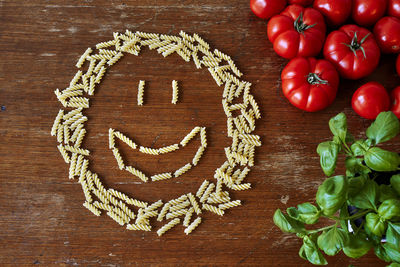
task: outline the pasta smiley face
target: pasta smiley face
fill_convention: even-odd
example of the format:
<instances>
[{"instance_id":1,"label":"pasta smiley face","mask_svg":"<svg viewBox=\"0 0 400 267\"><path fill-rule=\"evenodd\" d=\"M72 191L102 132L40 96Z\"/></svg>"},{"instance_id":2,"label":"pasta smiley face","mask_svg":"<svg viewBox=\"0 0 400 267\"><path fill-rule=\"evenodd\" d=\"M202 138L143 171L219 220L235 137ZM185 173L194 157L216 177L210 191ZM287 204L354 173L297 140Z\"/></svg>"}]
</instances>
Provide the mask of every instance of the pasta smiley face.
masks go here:
<instances>
[{"instance_id":1,"label":"pasta smiley face","mask_svg":"<svg viewBox=\"0 0 400 267\"><path fill-rule=\"evenodd\" d=\"M182 223L185 228L184 233L189 234L202 222L201 213L208 212L223 216L227 209L241 205L241 201L232 199L229 192L233 190L246 190L251 188L251 184L244 181L254 163L255 148L261 145L260 137L253 134L257 121L261 116L258 105L250 92L251 83L241 79L242 74L229 56L216 49L214 50L197 34L190 35L182 31L177 36L152 33L134 32L128 30L124 33L113 33L113 39L96 45L96 49L88 48L79 59L76 65L79 69L66 89L54 91L63 108L58 112L51 130L51 135L57 138L59 150L63 159L69 166L69 179L78 178L86 200L82 205L98 217L104 213L128 230L139 231L152 231L151 220L165 221L164 225L155 232L161 237L166 231ZM90 170L90 151L81 146L86 134L85 123L88 119L84 114L84 110L89 108L90 97L95 94L96 88L110 67L116 63L127 53L138 56L145 47L156 51L164 57L176 53L186 62L193 62L198 69L206 68L222 92L222 107L227 117L227 129L228 137L232 138L232 144L224 149L226 160L215 171L214 177L203 181L196 192L186 194L168 201L159 200L151 203L132 198L127 194L104 186L96 173ZM181 142L157 149L140 146L126 135L114 129L109 129L109 147L116 159L119 168L129 172L143 181L158 181L180 176L197 164L207 146L206 129L202 127L195 127ZM201 143L191 162L174 171L156 174L149 177L139 170L131 166L126 166L115 144L116 137L131 148L147 154L158 155L168 153L185 146L196 134L200 134ZM138 105L144 105L143 92L146 81L140 81L138 87ZM178 103L178 81L172 81L172 104ZM87 70L80 69L88 64Z\"/></svg>"}]
</instances>

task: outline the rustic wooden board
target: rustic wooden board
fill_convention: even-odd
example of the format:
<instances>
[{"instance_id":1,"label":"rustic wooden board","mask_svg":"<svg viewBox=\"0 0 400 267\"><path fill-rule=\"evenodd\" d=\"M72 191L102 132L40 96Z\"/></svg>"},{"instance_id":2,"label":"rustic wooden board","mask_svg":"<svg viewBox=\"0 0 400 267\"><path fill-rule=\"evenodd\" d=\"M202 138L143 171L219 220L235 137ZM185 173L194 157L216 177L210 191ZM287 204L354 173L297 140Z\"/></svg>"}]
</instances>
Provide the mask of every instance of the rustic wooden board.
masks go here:
<instances>
[{"instance_id":1,"label":"rustic wooden board","mask_svg":"<svg viewBox=\"0 0 400 267\"><path fill-rule=\"evenodd\" d=\"M313 114L305 113L289 105L280 91L279 74L287 61L276 55L266 37L266 23L252 15L247 1L173 1L169 0L117 1L87 1L0 1L0 104L3 108L0 113L0 230L0 263L14 266L34 264L55 265L105 265L109 266L140 265L223 265L308 266L297 254L301 242L294 237L282 234L272 221L273 212L277 209L312 200L318 185L324 179L315 150L318 143L331 137L327 125L328 119L343 110L348 116L350 127L360 138L369 122L358 117L350 108L351 95L357 87L368 80L378 80L390 89L399 84L399 78L394 73L393 56L384 56L380 69L366 80L342 83L335 104L321 112ZM256 164L248 178L254 189L232 194L243 201L244 206L230 210L224 217L204 214L204 223L190 236L184 235L182 225L160 238L153 232L147 233L127 231L105 216L95 217L82 206L84 199L80 185L75 181L67 180L68 170L56 147L56 140L50 136L50 128L60 106L53 92L57 88L65 88L76 71L75 64L78 57L87 47L112 38L112 32L126 29L176 34L182 29L189 33L197 32L213 46L230 55L245 74L244 78L253 83L252 91L260 105L263 118L257 122L257 134L261 135L263 143L256 156ZM216 86L206 70L196 70L193 64L185 64L175 55L165 59L153 51L144 51L140 57L128 56L109 71L86 113L90 119L87 125L88 135L83 144L92 151L91 168L100 174L106 184L146 201L167 200L196 189L204 178L212 178L213 172L224 160L223 147L229 143L226 133L226 119L221 107L221 89ZM161 146L175 143L196 125L207 126L209 147L199 165L184 176L172 181L141 185L126 173L119 171L110 151L107 147L107 130L111 126L129 134L142 144ZM176 168L187 162L195 152L198 140L180 152L157 159L146 157L123 148L123 152L135 164L150 173ZM327 259L334 266L353 264L360 266L385 265L371 253L357 261L348 259L341 254ZM146 80L145 106L139 107L135 104L137 83L141 79ZM171 105L171 79L179 80L182 91L179 105ZM398 140L393 147L400 149Z\"/></svg>"}]
</instances>

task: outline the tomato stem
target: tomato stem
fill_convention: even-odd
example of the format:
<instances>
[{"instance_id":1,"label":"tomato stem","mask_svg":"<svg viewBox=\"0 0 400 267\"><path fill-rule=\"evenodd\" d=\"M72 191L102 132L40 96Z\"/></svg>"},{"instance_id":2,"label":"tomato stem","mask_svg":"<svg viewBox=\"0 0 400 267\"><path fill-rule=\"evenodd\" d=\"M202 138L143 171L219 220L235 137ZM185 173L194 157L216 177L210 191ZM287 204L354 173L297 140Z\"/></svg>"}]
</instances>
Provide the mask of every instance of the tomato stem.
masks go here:
<instances>
[{"instance_id":1,"label":"tomato stem","mask_svg":"<svg viewBox=\"0 0 400 267\"><path fill-rule=\"evenodd\" d=\"M326 80L321 79L318 75L319 74L313 73L309 73L307 77L308 84L309 83L313 85L322 84L328 84L328 81Z\"/></svg>"},{"instance_id":2,"label":"tomato stem","mask_svg":"<svg viewBox=\"0 0 400 267\"><path fill-rule=\"evenodd\" d=\"M370 34L371 33L369 33L363 37L360 41L358 41L357 32L355 32L351 42L352 43L348 44L342 43L345 45L350 48L350 49L354 54L357 58L357 54L356 52L359 48L362 52L365 59L366 57L366 56L364 48L363 49L362 45Z\"/></svg>"},{"instance_id":3,"label":"tomato stem","mask_svg":"<svg viewBox=\"0 0 400 267\"><path fill-rule=\"evenodd\" d=\"M294 27L296 30L298 32L302 34L308 29L309 29L315 26L316 24L316 23L312 25L308 25L304 23L303 18L303 13L301 12L299 16L298 16L294 22Z\"/></svg>"}]
</instances>

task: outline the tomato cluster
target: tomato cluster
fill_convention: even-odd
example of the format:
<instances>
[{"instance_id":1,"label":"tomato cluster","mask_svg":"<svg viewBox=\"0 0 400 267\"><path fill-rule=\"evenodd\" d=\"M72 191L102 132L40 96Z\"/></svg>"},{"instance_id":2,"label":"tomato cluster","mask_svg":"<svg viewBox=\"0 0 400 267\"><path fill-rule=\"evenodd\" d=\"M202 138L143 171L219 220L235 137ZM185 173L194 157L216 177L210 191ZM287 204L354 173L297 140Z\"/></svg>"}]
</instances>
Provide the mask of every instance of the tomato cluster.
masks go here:
<instances>
[{"instance_id":1,"label":"tomato cluster","mask_svg":"<svg viewBox=\"0 0 400 267\"><path fill-rule=\"evenodd\" d=\"M400 0L250 0L250 6L255 15L264 19L268 19L267 35L276 53L282 57L290 60L283 70L281 76L283 93L290 103L303 110L313 112L323 109L332 104L336 96L339 84L339 77L346 79L355 80L363 78L371 74L378 66L382 53L400 54ZM376 82L370 82L357 89L352 98L352 106L355 112L364 118L373 119L382 111L392 110L400 119L400 85L389 94L383 86ZM400 55L397 55L396 70L400 76ZM323 55L323 59L316 59L318 55ZM327 35L327 27L332 30Z\"/></svg>"}]
</instances>

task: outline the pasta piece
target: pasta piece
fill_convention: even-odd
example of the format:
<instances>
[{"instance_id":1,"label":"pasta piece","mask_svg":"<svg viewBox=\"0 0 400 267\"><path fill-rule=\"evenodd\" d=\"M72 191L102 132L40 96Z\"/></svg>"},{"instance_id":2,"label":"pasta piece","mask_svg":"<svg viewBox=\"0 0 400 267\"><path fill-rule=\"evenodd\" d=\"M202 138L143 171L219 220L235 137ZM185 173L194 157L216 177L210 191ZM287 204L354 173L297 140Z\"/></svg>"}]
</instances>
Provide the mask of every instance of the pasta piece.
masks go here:
<instances>
[{"instance_id":1,"label":"pasta piece","mask_svg":"<svg viewBox=\"0 0 400 267\"><path fill-rule=\"evenodd\" d=\"M196 196L200 198L203 194L207 187L209 183L210 182L206 180L205 179L199 188L196 194Z\"/></svg>"},{"instance_id":2,"label":"pasta piece","mask_svg":"<svg viewBox=\"0 0 400 267\"><path fill-rule=\"evenodd\" d=\"M228 118L227 121L227 131L228 137L232 137L233 135L233 118Z\"/></svg>"},{"instance_id":3,"label":"pasta piece","mask_svg":"<svg viewBox=\"0 0 400 267\"><path fill-rule=\"evenodd\" d=\"M73 153L70 161L69 174L69 179L73 179L75 175L76 162L77 162L78 155L77 153Z\"/></svg>"},{"instance_id":4,"label":"pasta piece","mask_svg":"<svg viewBox=\"0 0 400 267\"><path fill-rule=\"evenodd\" d=\"M82 154L81 156L79 153L78 158L76 162L75 171L75 175L80 175L81 170L84 158ZM77 154L76 152L75 154Z\"/></svg>"},{"instance_id":5,"label":"pasta piece","mask_svg":"<svg viewBox=\"0 0 400 267\"><path fill-rule=\"evenodd\" d=\"M190 220L194 212L194 208L192 206L185 215L184 219L183 226L188 227L190 223Z\"/></svg>"},{"instance_id":6,"label":"pasta piece","mask_svg":"<svg viewBox=\"0 0 400 267\"><path fill-rule=\"evenodd\" d=\"M213 212L214 213L218 215L222 216L224 215L224 211L220 209L219 208L209 204L205 204L205 202L202 206L202 209Z\"/></svg>"},{"instance_id":7,"label":"pasta piece","mask_svg":"<svg viewBox=\"0 0 400 267\"><path fill-rule=\"evenodd\" d=\"M105 48L115 45L116 41L114 40L110 40L110 41L98 43L96 46L97 49Z\"/></svg>"},{"instance_id":8,"label":"pasta piece","mask_svg":"<svg viewBox=\"0 0 400 267\"><path fill-rule=\"evenodd\" d=\"M232 84L230 88L227 100L230 104L232 102L234 98L234 94L236 90L237 86L234 84Z\"/></svg>"},{"instance_id":9,"label":"pasta piece","mask_svg":"<svg viewBox=\"0 0 400 267\"><path fill-rule=\"evenodd\" d=\"M80 147L84 137L86 133L86 130L84 129L82 129L79 133L74 146L75 148L79 148Z\"/></svg>"},{"instance_id":10,"label":"pasta piece","mask_svg":"<svg viewBox=\"0 0 400 267\"><path fill-rule=\"evenodd\" d=\"M201 217L197 217L184 231L186 235L190 234L201 222Z\"/></svg>"},{"instance_id":11,"label":"pasta piece","mask_svg":"<svg viewBox=\"0 0 400 267\"><path fill-rule=\"evenodd\" d=\"M190 133L184 137L182 141L179 143L183 146L186 146L189 141L194 138L195 134L196 135L199 131L200 133L201 127L197 126L198 127L194 127Z\"/></svg>"},{"instance_id":12,"label":"pasta piece","mask_svg":"<svg viewBox=\"0 0 400 267\"><path fill-rule=\"evenodd\" d=\"M76 129L74 128L78 127L78 125L82 124L88 120L89 119L85 116L82 117L73 122L70 126L71 129Z\"/></svg>"},{"instance_id":13,"label":"pasta piece","mask_svg":"<svg viewBox=\"0 0 400 267\"><path fill-rule=\"evenodd\" d=\"M187 62L190 62L191 56L191 52L188 51L186 47L182 47L181 49L177 50L176 49L176 53L180 56L181 56L181 58Z\"/></svg>"},{"instance_id":14,"label":"pasta piece","mask_svg":"<svg viewBox=\"0 0 400 267\"><path fill-rule=\"evenodd\" d=\"M146 208L145 209L144 211L147 212L153 211L157 209L163 205L163 204L162 200L157 200L159 201L155 202Z\"/></svg>"},{"instance_id":15,"label":"pasta piece","mask_svg":"<svg viewBox=\"0 0 400 267\"><path fill-rule=\"evenodd\" d=\"M193 166L197 166L197 165L199 161L202 156L203 152L204 152L205 148L204 146L200 146L197 151L194 157L193 158L192 162Z\"/></svg>"},{"instance_id":16,"label":"pasta piece","mask_svg":"<svg viewBox=\"0 0 400 267\"><path fill-rule=\"evenodd\" d=\"M223 99L222 101L222 105L225 113L228 118L231 117L232 117L231 109L230 111L229 105L226 99Z\"/></svg>"},{"instance_id":17,"label":"pasta piece","mask_svg":"<svg viewBox=\"0 0 400 267\"><path fill-rule=\"evenodd\" d=\"M80 79L82 75L82 71L80 70L79 69L73 78L70 83L70 86L72 86L76 85L79 80Z\"/></svg>"},{"instance_id":18,"label":"pasta piece","mask_svg":"<svg viewBox=\"0 0 400 267\"><path fill-rule=\"evenodd\" d=\"M115 148L114 130L115 129L109 128L109 149L111 149Z\"/></svg>"},{"instance_id":19,"label":"pasta piece","mask_svg":"<svg viewBox=\"0 0 400 267\"><path fill-rule=\"evenodd\" d=\"M168 46L166 45L170 44L170 41L168 40L164 40L166 41L158 41L153 43L148 46L150 50L161 47Z\"/></svg>"},{"instance_id":20,"label":"pasta piece","mask_svg":"<svg viewBox=\"0 0 400 267\"><path fill-rule=\"evenodd\" d=\"M189 192L188 197L193 208L197 215L201 214L201 210L198 204L198 203L195 198L193 194L191 192L190 194Z\"/></svg>"},{"instance_id":21,"label":"pasta piece","mask_svg":"<svg viewBox=\"0 0 400 267\"><path fill-rule=\"evenodd\" d=\"M84 202L83 205L85 207L89 210L95 215L98 216L100 216L101 212L101 211L97 209L94 205L87 202Z\"/></svg>"},{"instance_id":22,"label":"pasta piece","mask_svg":"<svg viewBox=\"0 0 400 267\"><path fill-rule=\"evenodd\" d=\"M64 137L63 139L65 125L61 125L58 127L57 134L57 141L60 143L62 143L64 139Z\"/></svg>"},{"instance_id":23,"label":"pasta piece","mask_svg":"<svg viewBox=\"0 0 400 267\"><path fill-rule=\"evenodd\" d=\"M239 206L241 205L241 201L240 200L237 200L233 201L222 204L221 204L217 207L222 210L228 209L234 207Z\"/></svg>"},{"instance_id":24,"label":"pasta piece","mask_svg":"<svg viewBox=\"0 0 400 267\"><path fill-rule=\"evenodd\" d=\"M115 148L112 150L115 158L118 164L119 169L122 170L125 168L125 165L121 156L118 149L116 148Z\"/></svg>"},{"instance_id":25,"label":"pasta piece","mask_svg":"<svg viewBox=\"0 0 400 267\"><path fill-rule=\"evenodd\" d=\"M206 128L204 127L202 127L200 131L201 146L202 145L205 149L207 146L207 141L206 132Z\"/></svg>"},{"instance_id":26,"label":"pasta piece","mask_svg":"<svg viewBox=\"0 0 400 267\"><path fill-rule=\"evenodd\" d=\"M67 145L65 145L65 149L68 151L75 153L81 154L87 156L90 154L90 151L86 149L83 149L74 147Z\"/></svg>"},{"instance_id":27,"label":"pasta piece","mask_svg":"<svg viewBox=\"0 0 400 267\"><path fill-rule=\"evenodd\" d=\"M139 178L144 182L147 182L148 181L148 177L143 173L140 171L136 169L131 166L126 166L125 169L126 170L132 174Z\"/></svg>"},{"instance_id":28,"label":"pasta piece","mask_svg":"<svg viewBox=\"0 0 400 267\"><path fill-rule=\"evenodd\" d=\"M164 234L165 232L169 230L175 226L180 223L180 219L178 218L176 218L172 220L166 224L157 231L158 236L160 236Z\"/></svg>"},{"instance_id":29,"label":"pasta piece","mask_svg":"<svg viewBox=\"0 0 400 267\"><path fill-rule=\"evenodd\" d=\"M171 219L181 216L185 215L188 211L188 209L182 209L172 212L170 212L166 214L166 219Z\"/></svg>"},{"instance_id":30,"label":"pasta piece","mask_svg":"<svg viewBox=\"0 0 400 267\"><path fill-rule=\"evenodd\" d=\"M73 116L68 118L68 119L64 121L64 125L70 125L76 121L82 118L83 117L82 113L78 113Z\"/></svg>"},{"instance_id":31,"label":"pasta piece","mask_svg":"<svg viewBox=\"0 0 400 267\"><path fill-rule=\"evenodd\" d=\"M125 143L133 149L136 149L137 147L137 145L129 138L120 132L119 131L115 131L114 133L115 137L116 137Z\"/></svg>"},{"instance_id":32,"label":"pasta piece","mask_svg":"<svg viewBox=\"0 0 400 267\"><path fill-rule=\"evenodd\" d=\"M170 207L169 211L172 212L183 209L191 205L190 201L189 200L185 200L187 201L184 201L176 205L170 206Z\"/></svg>"},{"instance_id":33,"label":"pasta piece","mask_svg":"<svg viewBox=\"0 0 400 267\"><path fill-rule=\"evenodd\" d=\"M66 121L78 114L81 113L82 109L83 108L76 108L78 109L74 109L66 114L62 115L64 116L62 117L64 121ZM64 123L65 125L65 122Z\"/></svg>"},{"instance_id":34,"label":"pasta piece","mask_svg":"<svg viewBox=\"0 0 400 267\"><path fill-rule=\"evenodd\" d=\"M148 46L152 44L161 41L157 38L153 39L149 39L140 41L140 44L144 46Z\"/></svg>"},{"instance_id":35,"label":"pasta piece","mask_svg":"<svg viewBox=\"0 0 400 267\"><path fill-rule=\"evenodd\" d=\"M245 144L248 144L256 146L261 146L261 144L260 137L258 135L244 134L240 134L239 137Z\"/></svg>"},{"instance_id":36,"label":"pasta piece","mask_svg":"<svg viewBox=\"0 0 400 267\"><path fill-rule=\"evenodd\" d=\"M220 86L222 85L222 81L215 70L215 69L210 67L209 69L208 67L208 69L210 73L219 87Z\"/></svg>"},{"instance_id":37,"label":"pasta piece","mask_svg":"<svg viewBox=\"0 0 400 267\"><path fill-rule=\"evenodd\" d=\"M93 174L89 171L91 170L87 170L86 175L87 184L89 189L91 190L95 189L94 187L93 178Z\"/></svg>"},{"instance_id":38,"label":"pasta piece","mask_svg":"<svg viewBox=\"0 0 400 267\"><path fill-rule=\"evenodd\" d=\"M181 30L179 34L181 37L191 42L194 42L195 40L195 38L193 37Z\"/></svg>"},{"instance_id":39,"label":"pasta piece","mask_svg":"<svg viewBox=\"0 0 400 267\"><path fill-rule=\"evenodd\" d=\"M241 184L241 183L247 175L249 173L250 169L246 167L241 171L241 172L236 181L234 182L237 184Z\"/></svg>"},{"instance_id":40,"label":"pasta piece","mask_svg":"<svg viewBox=\"0 0 400 267\"><path fill-rule=\"evenodd\" d=\"M183 45L184 44L180 43L176 45L175 45L163 52L162 53L163 57L166 57L170 55L183 47Z\"/></svg>"},{"instance_id":41,"label":"pasta piece","mask_svg":"<svg viewBox=\"0 0 400 267\"><path fill-rule=\"evenodd\" d=\"M70 139L71 142L75 142L79 134L83 128L83 126L85 125L81 124L77 126L74 131Z\"/></svg>"},{"instance_id":42,"label":"pasta piece","mask_svg":"<svg viewBox=\"0 0 400 267\"><path fill-rule=\"evenodd\" d=\"M159 34L153 33L147 33L143 32L137 31L136 30L135 35L139 36L138 37L150 39L159 38Z\"/></svg>"},{"instance_id":43,"label":"pasta piece","mask_svg":"<svg viewBox=\"0 0 400 267\"><path fill-rule=\"evenodd\" d=\"M103 66L102 65L98 72L95 79L95 83L100 83L100 82L104 75L106 71L106 68Z\"/></svg>"},{"instance_id":44,"label":"pasta piece","mask_svg":"<svg viewBox=\"0 0 400 267\"><path fill-rule=\"evenodd\" d=\"M208 50L209 48L210 50L210 48L209 44L204 41L199 35L195 33L196 34L193 34L194 39L202 46Z\"/></svg>"},{"instance_id":45,"label":"pasta piece","mask_svg":"<svg viewBox=\"0 0 400 267\"><path fill-rule=\"evenodd\" d=\"M112 211L113 209L114 208L110 205L106 204L96 201L94 203L93 201L93 206L97 207L95 208L101 209L107 211Z\"/></svg>"},{"instance_id":46,"label":"pasta piece","mask_svg":"<svg viewBox=\"0 0 400 267\"><path fill-rule=\"evenodd\" d=\"M242 92L245 87L245 84L248 84L244 82L241 82L238 86L235 92L235 97L239 97L240 96Z\"/></svg>"},{"instance_id":47,"label":"pasta piece","mask_svg":"<svg viewBox=\"0 0 400 267\"><path fill-rule=\"evenodd\" d=\"M98 74L103 66L104 66L107 60L105 59L101 59L97 65L96 65L94 69L94 73L97 73Z\"/></svg>"},{"instance_id":48,"label":"pasta piece","mask_svg":"<svg viewBox=\"0 0 400 267\"><path fill-rule=\"evenodd\" d=\"M173 80L172 83L172 87L173 91L172 95L172 99L171 103L173 104L177 104L178 100L178 82L175 80Z\"/></svg>"},{"instance_id":49,"label":"pasta piece","mask_svg":"<svg viewBox=\"0 0 400 267\"><path fill-rule=\"evenodd\" d=\"M204 192L200 199L200 202L203 203L205 202L213 190L214 190L215 186L213 183L210 183L207 188Z\"/></svg>"},{"instance_id":50,"label":"pasta piece","mask_svg":"<svg viewBox=\"0 0 400 267\"><path fill-rule=\"evenodd\" d=\"M197 49L195 49L192 54L193 60L195 64L197 69L201 69L201 64L199 59L197 55Z\"/></svg>"},{"instance_id":51,"label":"pasta piece","mask_svg":"<svg viewBox=\"0 0 400 267\"><path fill-rule=\"evenodd\" d=\"M92 49L91 48L87 48L86 50L81 56L76 64L77 69L78 68L81 68L87 57L92 51Z\"/></svg>"},{"instance_id":52,"label":"pasta piece","mask_svg":"<svg viewBox=\"0 0 400 267\"><path fill-rule=\"evenodd\" d=\"M164 154L167 153L172 152L179 149L179 144L175 144L161 148L158 149L158 153L160 154Z\"/></svg>"},{"instance_id":53,"label":"pasta piece","mask_svg":"<svg viewBox=\"0 0 400 267\"><path fill-rule=\"evenodd\" d=\"M192 165L189 163L188 163L179 169L175 171L174 176L174 177L178 177L185 173L186 172L190 169L191 169Z\"/></svg>"},{"instance_id":54,"label":"pasta piece","mask_svg":"<svg viewBox=\"0 0 400 267\"><path fill-rule=\"evenodd\" d=\"M157 220L158 221L162 221L163 219L167 213L170 207L170 204L168 203L166 203L163 207L158 215Z\"/></svg>"},{"instance_id":55,"label":"pasta piece","mask_svg":"<svg viewBox=\"0 0 400 267\"><path fill-rule=\"evenodd\" d=\"M148 204L145 202L134 199L129 199L125 200L127 203L127 204L133 205L140 208L146 208Z\"/></svg>"},{"instance_id":56,"label":"pasta piece","mask_svg":"<svg viewBox=\"0 0 400 267\"><path fill-rule=\"evenodd\" d=\"M227 55L221 52L217 49L215 49L214 52L214 54L218 56L218 57L227 61L230 61L231 60L230 56Z\"/></svg>"},{"instance_id":57,"label":"pasta piece","mask_svg":"<svg viewBox=\"0 0 400 267\"><path fill-rule=\"evenodd\" d=\"M245 183L247 184L233 184L232 187L233 190L246 190L251 188L251 184L249 183Z\"/></svg>"},{"instance_id":58,"label":"pasta piece","mask_svg":"<svg viewBox=\"0 0 400 267\"><path fill-rule=\"evenodd\" d=\"M67 164L70 162L70 158L67 151L66 151L65 147L61 144L57 146L64 160Z\"/></svg>"},{"instance_id":59,"label":"pasta piece","mask_svg":"<svg viewBox=\"0 0 400 267\"><path fill-rule=\"evenodd\" d=\"M124 222L124 223L128 223L129 222L131 218L121 209L117 207L114 207L112 211L120 217Z\"/></svg>"},{"instance_id":60,"label":"pasta piece","mask_svg":"<svg viewBox=\"0 0 400 267\"><path fill-rule=\"evenodd\" d=\"M242 74L238 68L237 68L235 64L232 60L228 60L228 64L229 64L233 72L239 77L240 77L244 74L243 73Z\"/></svg>"},{"instance_id":61,"label":"pasta piece","mask_svg":"<svg viewBox=\"0 0 400 267\"><path fill-rule=\"evenodd\" d=\"M159 150L157 149L149 148L141 146L140 145L139 151L146 154L157 155L159 155Z\"/></svg>"},{"instance_id":62,"label":"pasta piece","mask_svg":"<svg viewBox=\"0 0 400 267\"><path fill-rule=\"evenodd\" d=\"M87 69L86 75L91 77L93 73L94 69L96 65L96 60L92 59L91 59L89 64L88 71Z\"/></svg>"},{"instance_id":63,"label":"pasta piece","mask_svg":"<svg viewBox=\"0 0 400 267\"><path fill-rule=\"evenodd\" d=\"M228 97L231 86L231 80L227 80L224 87L223 96L221 97L226 98Z\"/></svg>"},{"instance_id":64,"label":"pasta piece","mask_svg":"<svg viewBox=\"0 0 400 267\"><path fill-rule=\"evenodd\" d=\"M118 198L127 202L129 201L129 202L133 200L127 196L127 195L123 193L118 191L111 188L112 189L108 189L107 192L108 192L114 196Z\"/></svg>"},{"instance_id":65,"label":"pasta piece","mask_svg":"<svg viewBox=\"0 0 400 267\"><path fill-rule=\"evenodd\" d=\"M90 76L90 80L88 92L89 95L93 95L94 93L95 87L96 77L94 76Z\"/></svg>"},{"instance_id":66,"label":"pasta piece","mask_svg":"<svg viewBox=\"0 0 400 267\"><path fill-rule=\"evenodd\" d=\"M209 195L211 196L207 199L207 203L214 204L224 203L230 201L230 197L229 196L225 196L211 195L213 196Z\"/></svg>"},{"instance_id":67,"label":"pasta piece","mask_svg":"<svg viewBox=\"0 0 400 267\"><path fill-rule=\"evenodd\" d=\"M248 96L248 101L251 105L253 108L255 115L256 118L259 119L261 118L261 114L259 110L258 104L255 101L253 96L251 95Z\"/></svg>"},{"instance_id":68,"label":"pasta piece","mask_svg":"<svg viewBox=\"0 0 400 267\"><path fill-rule=\"evenodd\" d=\"M141 80L140 79L138 87L137 103L140 107L141 106L143 105L143 101L144 89L145 81Z\"/></svg>"},{"instance_id":69,"label":"pasta piece","mask_svg":"<svg viewBox=\"0 0 400 267\"><path fill-rule=\"evenodd\" d=\"M99 176L95 173L93 173L92 176L92 178L98 190L106 191L105 190L105 189L100 180L98 177Z\"/></svg>"},{"instance_id":70,"label":"pasta piece","mask_svg":"<svg viewBox=\"0 0 400 267\"><path fill-rule=\"evenodd\" d=\"M123 53L120 52L114 56L109 60L107 62L108 65L111 66L117 62L121 57L122 59Z\"/></svg>"},{"instance_id":71,"label":"pasta piece","mask_svg":"<svg viewBox=\"0 0 400 267\"><path fill-rule=\"evenodd\" d=\"M125 222L123 218L122 218L117 214L113 211L109 211L108 210L107 215L110 217L115 221L122 226L123 224L124 226Z\"/></svg>"},{"instance_id":72,"label":"pasta piece","mask_svg":"<svg viewBox=\"0 0 400 267\"><path fill-rule=\"evenodd\" d=\"M95 189L96 190L92 190L92 191L101 202L105 204L109 204L110 202L109 200L103 192L99 190Z\"/></svg>"},{"instance_id":73,"label":"pasta piece","mask_svg":"<svg viewBox=\"0 0 400 267\"><path fill-rule=\"evenodd\" d=\"M152 181L158 181L172 178L172 174L170 173L160 173L162 174L158 174L151 176Z\"/></svg>"},{"instance_id":74,"label":"pasta piece","mask_svg":"<svg viewBox=\"0 0 400 267\"><path fill-rule=\"evenodd\" d=\"M128 224L127 227L128 230L136 230L147 231L151 231L151 226L142 224Z\"/></svg>"},{"instance_id":75,"label":"pasta piece","mask_svg":"<svg viewBox=\"0 0 400 267\"><path fill-rule=\"evenodd\" d=\"M80 183L82 183L85 179L88 166L89 162L87 159L84 159L82 165L82 167L81 167L79 175L80 175L79 180Z\"/></svg>"},{"instance_id":76,"label":"pasta piece","mask_svg":"<svg viewBox=\"0 0 400 267\"><path fill-rule=\"evenodd\" d=\"M171 205L177 205L182 202L187 200L188 196L187 195L184 195L180 196L180 197L169 201L168 203Z\"/></svg>"},{"instance_id":77,"label":"pasta piece","mask_svg":"<svg viewBox=\"0 0 400 267\"><path fill-rule=\"evenodd\" d=\"M85 179L80 179L80 181L82 188L83 191L85 196L86 202L91 203L93 202L93 199L92 199L90 191L86 182Z\"/></svg>"}]
</instances>

